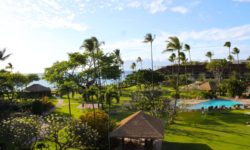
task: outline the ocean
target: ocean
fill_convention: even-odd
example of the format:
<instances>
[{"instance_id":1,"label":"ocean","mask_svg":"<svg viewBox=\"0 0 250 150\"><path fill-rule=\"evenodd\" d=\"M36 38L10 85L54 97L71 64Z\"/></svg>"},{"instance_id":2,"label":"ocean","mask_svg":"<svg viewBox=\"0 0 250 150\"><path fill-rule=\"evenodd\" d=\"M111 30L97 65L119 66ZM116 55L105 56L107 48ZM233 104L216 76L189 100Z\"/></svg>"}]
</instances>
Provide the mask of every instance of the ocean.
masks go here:
<instances>
[{"instance_id":1,"label":"ocean","mask_svg":"<svg viewBox=\"0 0 250 150\"><path fill-rule=\"evenodd\" d=\"M43 73L35 73L39 76L40 80L36 81L33 82L28 85L37 84L38 84L42 85L46 87L48 87L52 89L55 89L56 88L55 84L52 84L47 81L43 79ZM132 71L125 71L123 75L122 74L122 79L123 81L126 77L128 75L132 73ZM111 84L115 82L114 80L109 80L105 83L107 84Z\"/></svg>"}]
</instances>

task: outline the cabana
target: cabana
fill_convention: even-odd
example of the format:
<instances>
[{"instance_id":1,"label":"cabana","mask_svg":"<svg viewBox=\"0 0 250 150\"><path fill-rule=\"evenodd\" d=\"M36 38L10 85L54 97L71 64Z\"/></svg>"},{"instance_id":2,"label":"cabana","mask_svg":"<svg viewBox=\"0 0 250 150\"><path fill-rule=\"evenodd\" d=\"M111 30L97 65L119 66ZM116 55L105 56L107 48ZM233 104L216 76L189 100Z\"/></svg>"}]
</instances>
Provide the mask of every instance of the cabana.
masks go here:
<instances>
[{"instance_id":1,"label":"cabana","mask_svg":"<svg viewBox=\"0 0 250 150\"><path fill-rule=\"evenodd\" d=\"M24 91L28 97L34 98L38 98L46 96L51 96L51 89L47 87L43 86L39 84L34 84L24 89Z\"/></svg>"},{"instance_id":2,"label":"cabana","mask_svg":"<svg viewBox=\"0 0 250 150\"><path fill-rule=\"evenodd\" d=\"M118 139L122 142L121 143L117 148L117 149L126 150L134 150L132 149L141 150L160 150L162 145L162 140L164 137L164 124L162 120L146 114L142 111L139 111L122 120L119 124L110 134L110 138L114 138Z\"/></svg>"},{"instance_id":3,"label":"cabana","mask_svg":"<svg viewBox=\"0 0 250 150\"><path fill-rule=\"evenodd\" d=\"M215 83L213 82L206 82L202 84L201 84L198 89L203 90L203 91L214 92L216 89L217 88Z\"/></svg>"}]
</instances>

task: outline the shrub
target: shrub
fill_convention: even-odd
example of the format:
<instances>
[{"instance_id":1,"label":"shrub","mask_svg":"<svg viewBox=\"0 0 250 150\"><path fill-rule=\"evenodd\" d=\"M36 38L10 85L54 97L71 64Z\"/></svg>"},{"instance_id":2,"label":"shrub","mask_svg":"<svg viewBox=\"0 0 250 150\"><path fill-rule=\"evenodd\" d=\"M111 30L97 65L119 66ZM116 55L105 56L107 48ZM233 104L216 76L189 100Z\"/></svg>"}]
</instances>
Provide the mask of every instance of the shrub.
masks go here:
<instances>
[{"instance_id":1,"label":"shrub","mask_svg":"<svg viewBox=\"0 0 250 150\"><path fill-rule=\"evenodd\" d=\"M31 107L31 111L33 114L40 115L45 112L54 107L54 106L51 102L43 100L44 101L36 100L33 102L32 101Z\"/></svg>"},{"instance_id":2,"label":"shrub","mask_svg":"<svg viewBox=\"0 0 250 150\"><path fill-rule=\"evenodd\" d=\"M84 123L86 123L94 129L96 129L99 135L99 139L97 141L95 145L101 149L107 149L108 147L108 135L110 131L112 131L115 126L115 124L113 121L109 120L109 116L103 111L99 110L95 110L95 112L93 111L88 112L84 115L80 117L81 121Z\"/></svg>"}]
</instances>

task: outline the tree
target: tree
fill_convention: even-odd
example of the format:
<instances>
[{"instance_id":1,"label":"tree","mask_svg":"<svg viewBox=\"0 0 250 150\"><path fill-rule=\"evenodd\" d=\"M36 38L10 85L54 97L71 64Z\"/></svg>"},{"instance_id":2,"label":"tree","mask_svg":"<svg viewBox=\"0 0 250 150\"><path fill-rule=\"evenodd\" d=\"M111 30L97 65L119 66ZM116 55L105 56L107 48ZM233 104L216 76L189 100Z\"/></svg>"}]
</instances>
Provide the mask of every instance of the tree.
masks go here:
<instances>
[{"instance_id":1,"label":"tree","mask_svg":"<svg viewBox=\"0 0 250 150\"><path fill-rule=\"evenodd\" d=\"M184 44L184 50L187 51L188 51L189 55L189 61L192 62L191 59L191 51L190 53L191 48L190 45L186 44Z\"/></svg>"},{"instance_id":2,"label":"tree","mask_svg":"<svg viewBox=\"0 0 250 150\"><path fill-rule=\"evenodd\" d=\"M136 69L136 64L137 63L133 62L130 67L134 72Z\"/></svg>"},{"instance_id":3,"label":"tree","mask_svg":"<svg viewBox=\"0 0 250 150\"><path fill-rule=\"evenodd\" d=\"M234 46L232 54L233 53L235 55L237 55L237 63L238 65L239 73L240 75L240 70L239 63L240 65L239 61L239 57L240 49L239 50L236 46L235 48Z\"/></svg>"},{"instance_id":4,"label":"tree","mask_svg":"<svg viewBox=\"0 0 250 150\"><path fill-rule=\"evenodd\" d=\"M95 144L99 149L108 149L109 137L109 131L112 131L115 126L114 122L110 120L108 114L107 115L104 111L98 110L96 110L96 116L94 119L93 113L95 112L91 111L90 111L86 113L82 116L80 118L82 122L87 124L97 131L99 135L99 137Z\"/></svg>"},{"instance_id":5,"label":"tree","mask_svg":"<svg viewBox=\"0 0 250 150\"><path fill-rule=\"evenodd\" d=\"M208 51L205 56L209 58L210 62L211 62L213 55L214 54L210 51Z\"/></svg>"},{"instance_id":6,"label":"tree","mask_svg":"<svg viewBox=\"0 0 250 150\"><path fill-rule=\"evenodd\" d=\"M220 83L222 78L222 74L224 70L227 66L227 62L224 58L223 60L215 60L207 64L206 67L208 70L213 72L215 77L217 77L218 82Z\"/></svg>"},{"instance_id":7,"label":"tree","mask_svg":"<svg viewBox=\"0 0 250 150\"><path fill-rule=\"evenodd\" d=\"M172 76L174 71L174 69L173 71L174 65L174 63L176 59L176 57L175 53L172 53L169 58L168 60L173 63L172 66Z\"/></svg>"},{"instance_id":8,"label":"tree","mask_svg":"<svg viewBox=\"0 0 250 150\"><path fill-rule=\"evenodd\" d=\"M136 61L138 63L140 63L141 67L141 71L143 69L142 65L142 61L144 61L140 58L142 57L138 57Z\"/></svg>"},{"instance_id":9,"label":"tree","mask_svg":"<svg viewBox=\"0 0 250 150\"><path fill-rule=\"evenodd\" d=\"M180 42L178 37L172 36L174 37L169 37L169 40L167 41L166 50L162 51L165 52L170 52L177 51L178 68L177 73L176 83L176 87L175 102L174 113L176 113L177 100L179 99L179 82L180 66L180 53L182 49L182 43Z\"/></svg>"},{"instance_id":10,"label":"tree","mask_svg":"<svg viewBox=\"0 0 250 150\"><path fill-rule=\"evenodd\" d=\"M231 46L231 42L229 41L228 41L224 43L224 47L227 47L229 50L228 57L231 53L230 50Z\"/></svg>"},{"instance_id":11,"label":"tree","mask_svg":"<svg viewBox=\"0 0 250 150\"><path fill-rule=\"evenodd\" d=\"M234 59L234 57L230 54L228 57L229 62L231 62L232 63Z\"/></svg>"},{"instance_id":12,"label":"tree","mask_svg":"<svg viewBox=\"0 0 250 150\"><path fill-rule=\"evenodd\" d=\"M42 137L40 137L46 141L50 141L56 144L56 149L63 150L65 150L71 148L78 148L82 149L86 148L90 148L94 146L94 144L98 137L98 133L88 125L88 124L77 121L64 116L60 116L55 114L56 115L51 115L46 118L45 119L44 123L45 125L40 132L41 132Z\"/></svg>"},{"instance_id":13,"label":"tree","mask_svg":"<svg viewBox=\"0 0 250 150\"><path fill-rule=\"evenodd\" d=\"M153 52L152 45L155 38L155 34L154 37L153 37L151 33L149 33L145 35L144 40L143 42L146 43L150 43L151 51L151 62L152 76L152 89L153 87L153 73L154 69L153 64L154 66L153 61Z\"/></svg>"},{"instance_id":14,"label":"tree","mask_svg":"<svg viewBox=\"0 0 250 150\"><path fill-rule=\"evenodd\" d=\"M7 59L7 57L8 59L11 54L9 54L5 55L6 49L4 47L4 49L0 51L0 61L3 61Z\"/></svg>"}]
</instances>

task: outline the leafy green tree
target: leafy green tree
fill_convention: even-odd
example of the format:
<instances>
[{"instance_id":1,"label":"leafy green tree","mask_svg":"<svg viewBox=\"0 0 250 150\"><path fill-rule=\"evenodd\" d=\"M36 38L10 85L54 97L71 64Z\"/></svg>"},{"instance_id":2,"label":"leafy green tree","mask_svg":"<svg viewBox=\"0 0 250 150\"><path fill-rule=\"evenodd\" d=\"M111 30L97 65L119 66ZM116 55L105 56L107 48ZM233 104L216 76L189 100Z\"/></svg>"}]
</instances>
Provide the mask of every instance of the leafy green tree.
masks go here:
<instances>
[{"instance_id":1,"label":"leafy green tree","mask_svg":"<svg viewBox=\"0 0 250 150\"><path fill-rule=\"evenodd\" d=\"M242 81L235 79L227 79L229 80L224 80L221 84L220 86L222 89L223 90L226 92L227 96L231 97L240 96L243 94L246 89L247 86L245 82L243 81Z\"/></svg>"},{"instance_id":2,"label":"leafy green tree","mask_svg":"<svg viewBox=\"0 0 250 150\"><path fill-rule=\"evenodd\" d=\"M89 126L88 124L73 120L64 116L60 116L55 114L56 115L51 115L46 118L45 119L44 124L45 122L45 125L40 132L43 140L48 141L55 143L57 149L61 150L65 150L71 148L81 148L79 149L91 148L95 145L94 144L98 137L98 133Z\"/></svg>"},{"instance_id":3,"label":"leafy green tree","mask_svg":"<svg viewBox=\"0 0 250 150\"><path fill-rule=\"evenodd\" d=\"M215 77L216 77L219 83L220 83L223 77L222 76L224 70L227 66L228 62L227 64L227 61L224 59L220 60L215 60L207 64L206 67L209 71L213 72Z\"/></svg>"},{"instance_id":4,"label":"leafy green tree","mask_svg":"<svg viewBox=\"0 0 250 150\"><path fill-rule=\"evenodd\" d=\"M232 63L234 59L234 57L230 54L228 57L229 62Z\"/></svg>"},{"instance_id":5,"label":"leafy green tree","mask_svg":"<svg viewBox=\"0 0 250 150\"><path fill-rule=\"evenodd\" d=\"M208 51L205 56L209 58L210 62L212 61L213 53L210 51Z\"/></svg>"}]
</instances>

